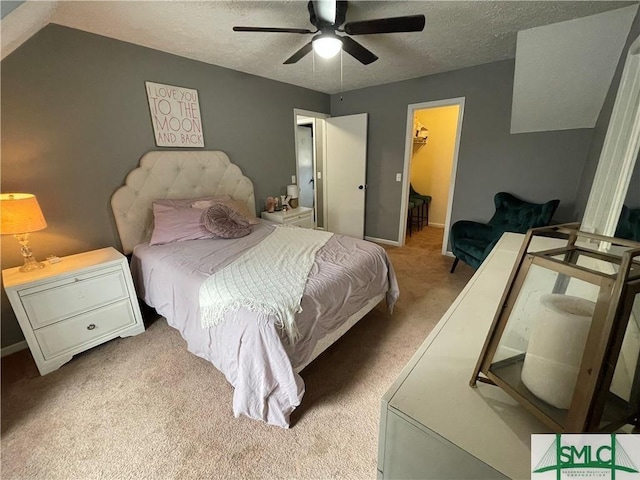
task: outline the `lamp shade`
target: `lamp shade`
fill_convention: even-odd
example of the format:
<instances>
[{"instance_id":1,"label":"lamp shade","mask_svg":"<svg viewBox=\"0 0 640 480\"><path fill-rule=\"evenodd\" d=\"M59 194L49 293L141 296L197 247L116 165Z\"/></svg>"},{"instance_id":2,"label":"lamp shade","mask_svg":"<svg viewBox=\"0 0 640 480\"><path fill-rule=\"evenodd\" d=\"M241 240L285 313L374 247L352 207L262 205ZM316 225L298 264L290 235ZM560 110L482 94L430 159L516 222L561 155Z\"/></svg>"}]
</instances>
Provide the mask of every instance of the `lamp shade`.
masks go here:
<instances>
[{"instance_id":1,"label":"lamp shade","mask_svg":"<svg viewBox=\"0 0 640 480\"><path fill-rule=\"evenodd\" d=\"M33 232L44 229L47 225L37 200L33 194L21 193L13 193L9 194L0 194L0 234L20 234Z\"/></svg>"},{"instance_id":2,"label":"lamp shade","mask_svg":"<svg viewBox=\"0 0 640 480\"><path fill-rule=\"evenodd\" d=\"M293 198L299 198L299 190L297 185L293 184L287 186L287 195Z\"/></svg>"},{"instance_id":3,"label":"lamp shade","mask_svg":"<svg viewBox=\"0 0 640 480\"><path fill-rule=\"evenodd\" d=\"M322 34L316 38L312 41L312 45L315 52L320 56L324 58L331 58L337 54L342 47L342 41L337 36L333 35L326 34Z\"/></svg>"}]
</instances>

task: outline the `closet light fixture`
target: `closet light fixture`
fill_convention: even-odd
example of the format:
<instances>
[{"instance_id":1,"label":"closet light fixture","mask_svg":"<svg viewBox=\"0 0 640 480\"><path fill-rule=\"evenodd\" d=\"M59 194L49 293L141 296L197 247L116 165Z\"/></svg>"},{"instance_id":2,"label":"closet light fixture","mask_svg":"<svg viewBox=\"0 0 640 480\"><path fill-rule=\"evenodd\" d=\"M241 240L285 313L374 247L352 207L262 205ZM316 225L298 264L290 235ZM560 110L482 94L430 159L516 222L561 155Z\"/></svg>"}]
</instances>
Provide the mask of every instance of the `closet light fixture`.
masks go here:
<instances>
[{"instance_id":1,"label":"closet light fixture","mask_svg":"<svg viewBox=\"0 0 640 480\"><path fill-rule=\"evenodd\" d=\"M334 34L328 33L324 34L324 33L316 37L312 42L313 50L320 56L324 58L331 58L335 56L342 48L342 40Z\"/></svg>"}]
</instances>

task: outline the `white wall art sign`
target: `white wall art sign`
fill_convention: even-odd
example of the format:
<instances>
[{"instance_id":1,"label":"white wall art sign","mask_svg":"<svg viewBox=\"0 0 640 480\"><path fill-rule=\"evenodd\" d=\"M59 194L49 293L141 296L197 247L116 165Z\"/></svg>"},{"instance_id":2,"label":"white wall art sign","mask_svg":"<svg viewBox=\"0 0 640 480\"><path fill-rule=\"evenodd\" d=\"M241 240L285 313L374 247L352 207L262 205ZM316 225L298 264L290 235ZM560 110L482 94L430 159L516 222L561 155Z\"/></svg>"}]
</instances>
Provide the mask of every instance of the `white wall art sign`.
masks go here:
<instances>
[{"instance_id":1,"label":"white wall art sign","mask_svg":"<svg viewBox=\"0 0 640 480\"><path fill-rule=\"evenodd\" d=\"M156 145L164 147L204 147L204 141L198 94L197 90L149 82L145 82Z\"/></svg>"}]
</instances>

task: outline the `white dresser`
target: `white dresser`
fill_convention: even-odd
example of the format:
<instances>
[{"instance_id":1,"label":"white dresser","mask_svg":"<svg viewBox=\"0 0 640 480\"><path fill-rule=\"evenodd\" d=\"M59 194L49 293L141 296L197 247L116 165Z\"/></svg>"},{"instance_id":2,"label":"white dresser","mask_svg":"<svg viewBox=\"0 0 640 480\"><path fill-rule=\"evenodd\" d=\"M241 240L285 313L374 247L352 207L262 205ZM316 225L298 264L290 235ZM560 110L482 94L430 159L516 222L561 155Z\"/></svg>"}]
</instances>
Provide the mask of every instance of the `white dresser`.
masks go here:
<instances>
[{"instance_id":1,"label":"white dresser","mask_svg":"<svg viewBox=\"0 0 640 480\"><path fill-rule=\"evenodd\" d=\"M70 360L76 354L114 338L136 335L145 330L126 258L116 250L110 247L61 258L60 262L51 264L45 261L45 268L29 272L19 272L19 267L3 270L2 275L4 287L41 375L52 372Z\"/></svg>"},{"instance_id":2,"label":"white dresser","mask_svg":"<svg viewBox=\"0 0 640 480\"><path fill-rule=\"evenodd\" d=\"M300 206L300 207L283 211L268 212L264 211L261 214L261 218L278 223L290 225L294 225L306 228L313 228L314 224L313 217L313 208L305 207Z\"/></svg>"},{"instance_id":3,"label":"white dresser","mask_svg":"<svg viewBox=\"0 0 640 480\"><path fill-rule=\"evenodd\" d=\"M415 479L465 479L530 478L530 437L532 433L551 433L540 421L498 387L479 383L477 388L470 388L469 382L521 245L525 235L506 233L383 397L380 422L378 461L378 478ZM535 238L531 249L538 250L558 246L560 240Z\"/></svg>"}]
</instances>

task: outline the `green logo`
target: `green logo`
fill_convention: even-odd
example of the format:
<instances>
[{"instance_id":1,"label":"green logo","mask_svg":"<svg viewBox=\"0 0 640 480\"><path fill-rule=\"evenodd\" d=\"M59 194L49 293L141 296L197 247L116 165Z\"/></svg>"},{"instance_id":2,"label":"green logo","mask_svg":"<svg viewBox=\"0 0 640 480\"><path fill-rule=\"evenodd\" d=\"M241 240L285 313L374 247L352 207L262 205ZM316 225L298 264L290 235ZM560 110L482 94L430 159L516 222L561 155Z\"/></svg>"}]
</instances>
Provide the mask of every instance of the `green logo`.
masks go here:
<instances>
[{"instance_id":1,"label":"green logo","mask_svg":"<svg viewBox=\"0 0 640 480\"><path fill-rule=\"evenodd\" d=\"M533 473L541 473L556 470L556 479L560 480L562 470L572 476L571 472L576 473L581 469L583 474L588 470L597 469L610 471L610 479L615 480L616 470L631 473L639 473L637 468L614 434L606 435L592 435L593 440L604 437L603 441L587 444L572 445L568 444L562 444L562 435L556 433L555 438L533 470Z\"/></svg>"}]
</instances>

